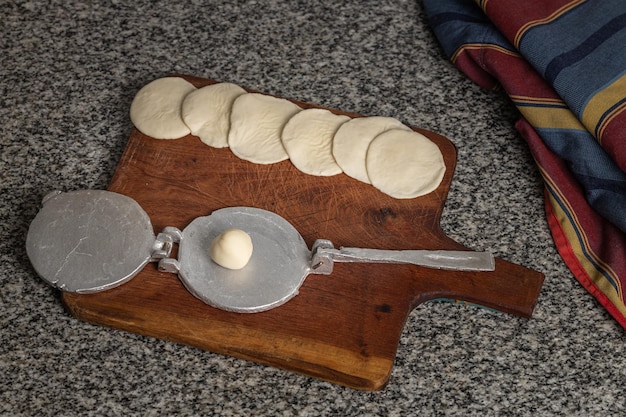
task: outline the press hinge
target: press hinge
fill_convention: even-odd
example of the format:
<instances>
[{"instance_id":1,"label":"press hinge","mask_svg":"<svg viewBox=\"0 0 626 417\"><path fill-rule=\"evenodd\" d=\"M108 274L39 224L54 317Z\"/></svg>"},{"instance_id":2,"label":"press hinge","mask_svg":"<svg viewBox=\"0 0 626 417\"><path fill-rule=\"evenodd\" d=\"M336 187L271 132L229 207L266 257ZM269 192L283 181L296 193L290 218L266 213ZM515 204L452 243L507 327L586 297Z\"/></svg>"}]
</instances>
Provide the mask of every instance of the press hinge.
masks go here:
<instances>
[{"instance_id":1,"label":"press hinge","mask_svg":"<svg viewBox=\"0 0 626 417\"><path fill-rule=\"evenodd\" d=\"M158 234L154 243L150 262L158 262L158 267L159 271L163 272L178 273L180 266L177 260L170 257L174 244L178 244L182 238L182 232L177 228L168 226L163 229L163 231Z\"/></svg>"}]
</instances>

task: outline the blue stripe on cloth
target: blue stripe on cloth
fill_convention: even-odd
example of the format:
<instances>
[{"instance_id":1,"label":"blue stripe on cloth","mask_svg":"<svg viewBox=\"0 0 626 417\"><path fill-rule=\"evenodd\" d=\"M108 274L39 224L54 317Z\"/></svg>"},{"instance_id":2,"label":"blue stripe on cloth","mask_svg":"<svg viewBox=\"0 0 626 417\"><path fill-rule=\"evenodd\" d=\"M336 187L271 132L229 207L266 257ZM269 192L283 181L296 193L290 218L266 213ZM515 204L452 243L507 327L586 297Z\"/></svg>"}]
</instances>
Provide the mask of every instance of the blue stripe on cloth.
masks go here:
<instances>
[{"instance_id":1,"label":"blue stripe on cloth","mask_svg":"<svg viewBox=\"0 0 626 417\"><path fill-rule=\"evenodd\" d=\"M581 119L586 103L613 81L621 76L626 68L626 26L618 36L614 36L597 47L594 52L585 57L573 65L563 68L553 84L555 91L566 101L573 112Z\"/></svg>"},{"instance_id":2,"label":"blue stripe on cloth","mask_svg":"<svg viewBox=\"0 0 626 417\"><path fill-rule=\"evenodd\" d=\"M473 0L447 0L427 1L422 1L424 10L428 16L429 24L433 25L433 20L437 15L446 16L461 15L471 17L482 22L490 22L480 8L478 8Z\"/></svg>"},{"instance_id":3,"label":"blue stripe on cloth","mask_svg":"<svg viewBox=\"0 0 626 417\"><path fill-rule=\"evenodd\" d=\"M544 78L552 85L556 78L563 69L572 65L586 58L594 53L598 46L617 34L626 28L626 13L612 19L603 26L593 33L586 39L576 47L564 53L553 58L547 66L544 72ZM621 46L626 48L626 44L622 43Z\"/></svg>"},{"instance_id":4,"label":"blue stripe on cloth","mask_svg":"<svg viewBox=\"0 0 626 417\"><path fill-rule=\"evenodd\" d=\"M603 125L603 122L606 118L608 116L614 111L618 108L626 103L626 97L624 97L624 98L618 101L606 110L602 115L600 119L598 124L596 126L594 133L597 138L600 134L600 130Z\"/></svg>"},{"instance_id":5,"label":"blue stripe on cloth","mask_svg":"<svg viewBox=\"0 0 626 417\"><path fill-rule=\"evenodd\" d=\"M454 21L470 23L488 23L488 19L484 14L481 16L477 13L473 15L455 12L445 12L434 15L429 21L431 26L435 29L442 24Z\"/></svg>"},{"instance_id":6,"label":"blue stripe on cloth","mask_svg":"<svg viewBox=\"0 0 626 417\"><path fill-rule=\"evenodd\" d=\"M569 109L566 105L557 103L552 103L544 102L546 103L538 102L526 102L519 100L513 100L515 106L520 107L533 107L544 108L565 109Z\"/></svg>"},{"instance_id":7,"label":"blue stripe on cloth","mask_svg":"<svg viewBox=\"0 0 626 417\"><path fill-rule=\"evenodd\" d=\"M546 24L533 26L525 33L519 46L520 52L568 104L572 111L580 118L586 104L590 98L622 73L626 67L626 11L626 0L590 0L568 11L558 18Z\"/></svg>"},{"instance_id":8,"label":"blue stripe on cloth","mask_svg":"<svg viewBox=\"0 0 626 417\"><path fill-rule=\"evenodd\" d=\"M548 147L554 152L563 157L572 167L572 171L578 174L605 180L621 181L626 188L626 173L616 168L615 163L607 154L589 132L582 130L577 130L550 128L538 128L537 131Z\"/></svg>"},{"instance_id":9,"label":"blue stripe on cloth","mask_svg":"<svg viewBox=\"0 0 626 417\"><path fill-rule=\"evenodd\" d=\"M584 131L557 129L548 129L544 128L536 130L548 147L568 164L572 173L580 183L585 191L586 199L597 212L622 230L626 230L626 173L620 170L614 162L588 132Z\"/></svg>"},{"instance_id":10,"label":"blue stripe on cloth","mask_svg":"<svg viewBox=\"0 0 626 417\"><path fill-rule=\"evenodd\" d=\"M426 1L423 5L431 26L435 33L447 56L452 57L459 47L465 44L487 44L498 45L505 49L516 52L515 48L508 42L500 32L496 30L482 10L476 6L473 0L439 0L432 2ZM463 7L459 7L459 3L463 4Z\"/></svg>"},{"instance_id":11,"label":"blue stripe on cloth","mask_svg":"<svg viewBox=\"0 0 626 417\"><path fill-rule=\"evenodd\" d=\"M517 48L537 70L540 74L544 74L547 67L554 58L577 47L601 27L605 25L617 15L622 15L626 10L626 2L622 0L589 0L575 7L568 10L556 18L546 23L533 25L529 27L521 37Z\"/></svg>"}]
</instances>

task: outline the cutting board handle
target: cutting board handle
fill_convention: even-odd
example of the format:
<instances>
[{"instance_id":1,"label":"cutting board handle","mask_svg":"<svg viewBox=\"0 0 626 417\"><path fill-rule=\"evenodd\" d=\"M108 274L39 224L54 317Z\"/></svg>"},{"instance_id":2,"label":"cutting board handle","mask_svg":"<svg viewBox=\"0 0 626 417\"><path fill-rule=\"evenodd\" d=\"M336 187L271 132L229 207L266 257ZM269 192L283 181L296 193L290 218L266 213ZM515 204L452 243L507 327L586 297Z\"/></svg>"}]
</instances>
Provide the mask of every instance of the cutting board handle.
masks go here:
<instances>
[{"instance_id":1,"label":"cutting board handle","mask_svg":"<svg viewBox=\"0 0 626 417\"><path fill-rule=\"evenodd\" d=\"M459 301L474 304L519 316L529 318L537 302L538 296L544 280L543 274L525 267L496 258L495 270L490 272L456 272L452 274L445 271L434 271L432 277L424 280L423 275L414 279L414 298L413 303L414 307L424 302L439 298Z\"/></svg>"}]
</instances>

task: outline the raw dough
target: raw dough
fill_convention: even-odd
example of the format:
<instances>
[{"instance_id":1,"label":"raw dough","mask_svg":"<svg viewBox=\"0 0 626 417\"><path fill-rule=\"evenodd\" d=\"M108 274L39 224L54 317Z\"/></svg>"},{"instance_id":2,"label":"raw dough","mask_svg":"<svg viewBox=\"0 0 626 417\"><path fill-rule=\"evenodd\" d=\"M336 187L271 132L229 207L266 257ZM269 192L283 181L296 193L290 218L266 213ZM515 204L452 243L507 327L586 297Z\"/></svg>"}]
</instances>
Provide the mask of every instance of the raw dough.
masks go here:
<instances>
[{"instance_id":1,"label":"raw dough","mask_svg":"<svg viewBox=\"0 0 626 417\"><path fill-rule=\"evenodd\" d=\"M230 116L232 105L235 99L246 92L243 88L235 84L229 83L219 83L202 87L192 92L186 96L182 104L182 117L185 123L189 128L192 134L199 137L202 142L212 147L221 148L228 146L228 134L230 127Z\"/></svg>"},{"instance_id":2,"label":"raw dough","mask_svg":"<svg viewBox=\"0 0 626 417\"><path fill-rule=\"evenodd\" d=\"M328 176L339 174L342 170L333 157L332 148L333 137L338 128L350 119L348 116L334 114L328 110L313 108L301 111L292 117L286 124L282 133L282 142L292 163L301 171L309 175Z\"/></svg>"},{"instance_id":3,"label":"raw dough","mask_svg":"<svg viewBox=\"0 0 626 417\"><path fill-rule=\"evenodd\" d=\"M355 118L342 125L335 134L333 139L332 150L334 158L345 174L365 183L370 184L371 182L368 176L365 162L366 158L367 150L371 142L376 136L385 131L396 128L410 130L410 128L395 118L380 116L375 116L371 117L365 117Z\"/></svg>"},{"instance_id":4,"label":"raw dough","mask_svg":"<svg viewBox=\"0 0 626 417\"><path fill-rule=\"evenodd\" d=\"M243 268L249 261L252 255L253 249L252 241L249 235L244 231L240 229L233 228L226 230L212 241L209 251L210 256L212 260L222 267L235 270Z\"/></svg>"},{"instance_id":5,"label":"raw dough","mask_svg":"<svg viewBox=\"0 0 626 417\"><path fill-rule=\"evenodd\" d=\"M232 152L240 158L254 163L265 164L274 163L289 159L281 141L281 133L286 122L295 114L301 111L301 107L285 99L275 97L258 93L246 93L236 98L233 104L231 112L231 125L228 137L228 142Z\"/></svg>"},{"instance_id":6,"label":"raw dough","mask_svg":"<svg viewBox=\"0 0 626 417\"><path fill-rule=\"evenodd\" d=\"M191 133L189 127L184 123L181 113L182 102L187 95L197 89L192 84L180 77L165 77L153 81L141 88L134 98L130 108L130 118L137 129L146 135L156 139L178 139Z\"/></svg>"},{"instance_id":7,"label":"raw dough","mask_svg":"<svg viewBox=\"0 0 626 417\"><path fill-rule=\"evenodd\" d=\"M392 129L380 134L372 141L367 151L366 164L368 175L374 187L395 198L404 199L414 198L428 193L436 189L441 182L446 169L442 154L438 146L423 135L412 130Z\"/></svg>"}]
</instances>

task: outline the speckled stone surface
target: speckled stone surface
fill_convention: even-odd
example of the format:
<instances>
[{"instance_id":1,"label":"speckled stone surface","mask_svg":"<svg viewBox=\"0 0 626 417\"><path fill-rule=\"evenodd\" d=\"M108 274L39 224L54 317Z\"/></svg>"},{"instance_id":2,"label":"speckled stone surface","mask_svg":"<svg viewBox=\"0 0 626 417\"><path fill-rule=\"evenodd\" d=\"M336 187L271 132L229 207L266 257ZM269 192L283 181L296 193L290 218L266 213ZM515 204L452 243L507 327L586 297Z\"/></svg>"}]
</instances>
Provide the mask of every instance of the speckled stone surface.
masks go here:
<instances>
[{"instance_id":1,"label":"speckled stone surface","mask_svg":"<svg viewBox=\"0 0 626 417\"><path fill-rule=\"evenodd\" d=\"M626 337L623 331L574 279L555 251L544 216L542 182L523 141L512 126L518 114L502 93L481 90L447 62L430 31L418 1L215 1L155 2L146 0L97 2L16 0L0 2L0 101L0 281L0 416L166 415L379 416L617 416L626 414ZM132 128L128 115L130 102L141 85L169 73L184 73L231 82L270 93L362 114L394 116L408 123L446 135L458 146L458 164L441 224L447 235L471 248L492 250L497 256L543 272L547 276L533 319L527 320L468 306L445 303L422 304L411 314L402 337L391 381L383 392L359 392L303 376L180 345L83 323L67 315L57 293L35 275L24 251L25 234L43 196L49 191L107 187Z\"/></svg>"}]
</instances>

